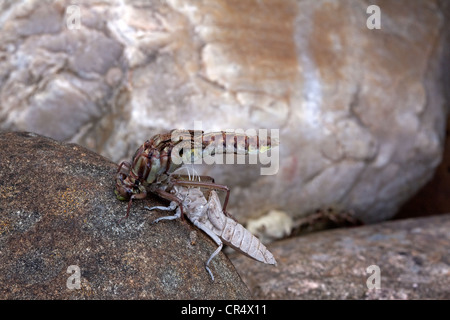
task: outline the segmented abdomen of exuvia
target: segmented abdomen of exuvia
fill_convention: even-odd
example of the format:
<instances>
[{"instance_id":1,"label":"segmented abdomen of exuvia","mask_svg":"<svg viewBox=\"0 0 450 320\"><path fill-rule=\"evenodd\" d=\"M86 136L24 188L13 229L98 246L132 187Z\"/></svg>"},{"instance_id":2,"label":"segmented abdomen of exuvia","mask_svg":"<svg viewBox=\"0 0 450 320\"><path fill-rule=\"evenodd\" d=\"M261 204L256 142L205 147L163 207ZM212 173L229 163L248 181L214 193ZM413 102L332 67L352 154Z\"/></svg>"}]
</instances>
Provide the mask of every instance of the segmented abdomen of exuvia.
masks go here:
<instances>
[{"instance_id":1,"label":"segmented abdomen of exuvia","mask_svg":"<svg viewBox=\"0 0 450 320\"><path fill-rule=\"evenodd\" d=\"M222 209L219 197L215 191L211 191L209 197L207 211L206 210L207 220L215 234L219 236L225 243L234 249L258 261L268 264L276 264L276 261L271 252L262 244L258 238L236 221L224 215Z\"/></svg>"},{"instance_id":2,"label":"segmented abdomen of exuvia","mask_svg":"<svg viewBox=\"0 0 450 320\"><path fill-rule=\"evenodd\" d=\"M224 227L222 230L214 229L214 232L228 245L234 249L258 261L268 264L276 264L275 259L270 251L262 244L260 240L249 231L240 224L228 217L226 217L226 222Z\"/></svg>"}]
</instances>

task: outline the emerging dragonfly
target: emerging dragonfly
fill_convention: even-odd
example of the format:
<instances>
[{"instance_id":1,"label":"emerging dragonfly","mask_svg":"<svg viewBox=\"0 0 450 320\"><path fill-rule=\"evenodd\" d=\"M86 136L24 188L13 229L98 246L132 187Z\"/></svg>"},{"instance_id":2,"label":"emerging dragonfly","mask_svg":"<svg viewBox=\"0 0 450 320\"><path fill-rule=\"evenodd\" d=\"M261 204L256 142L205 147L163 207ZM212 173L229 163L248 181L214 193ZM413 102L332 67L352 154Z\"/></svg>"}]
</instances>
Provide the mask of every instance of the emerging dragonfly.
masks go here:
<instances>
[{"instance_id":1,"label":"emerging dragonfly","mask_svg":"<svg viewBox=\"0 0 450 320\"><path fill-rule=\"evenodd\" d=\"M161 217L153 221L153 224L163 220L171 220L181 218L183 214L181 208L184 207L184 213L193 224L204 232L215 241L218 247L211 255L207 261L205 267L214 282L214 277L209 267L211 261L222 249L224 243L247 256L261 262L268 264L276 265L275 259L270 251L261 243L259 239L252 234L240 224L230 217L227 213L223 211L218 195L215 190L210 190L207 200L199 187L190 188L179 185L175 185L171 192L180 201L172 201L168 207L156 206L151 208L144 207L149 210L155 210L153 209L176 211L175 215Z\"/></svg>"},{"instance_id":2,"label":"emerging dragonfly","mask_svg":"<svg viewBox=\"0 0 450 320\"><path fill-rule=\"evenodd\" d=\"M226 197L224 201L223 209L225 213L230 191L227 186L214 183L213 178L205 177L213 182L193 181L187 181L182 177L178 179L170 175L184 164L180 159L189 159L192 164L204 156L212 156L216 154L230 153L247 155L266 151L279 143L268 137L263 140L258 135L253 136L237 133L230 134L224 131L208 133L202 131L186 130L173 130L164 134L158 134L140 146L134 155L131 162L123 161L119 166L116 176L115 194L119 200L129 200L126 215L123 219L128 217L133 199L144 199L150 191L167 200L174 201L180 206L181 216L183 220L183 210L182 201L169 192L174 186L199 187L215 190L222 190L226 192Z\"/></svg>"}]
</instances>

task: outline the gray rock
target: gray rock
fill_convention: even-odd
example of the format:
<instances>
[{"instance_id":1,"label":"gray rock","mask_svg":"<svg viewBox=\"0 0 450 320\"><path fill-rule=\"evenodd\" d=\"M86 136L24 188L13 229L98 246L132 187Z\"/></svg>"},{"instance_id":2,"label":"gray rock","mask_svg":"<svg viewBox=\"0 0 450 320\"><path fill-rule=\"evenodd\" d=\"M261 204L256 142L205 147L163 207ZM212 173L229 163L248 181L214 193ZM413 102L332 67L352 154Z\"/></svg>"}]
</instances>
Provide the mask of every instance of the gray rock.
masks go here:
<instances>
[{"instance_id":1,"label":"gray rock","mask_svg":"<svg viewBox=\"0 0 450 320\"><path fill-rule=\"evenodd\" d=\"M374 225L320 232L301 237L287 239L267 246L279 263L276 268L255 263L240 256L230 256L239 273L257 299L450 299L450 214L438 216L386 222ZM373 265L380 267L380 289L368 289L367 282L374 285L374 271L367 272L367 268Z\"/></svg>"},{"instance_id":2,"label":"gray rock","mask_svg":"<svg viewBox=\"0 0 450 320\"><path fill-rule=\"evenodd\" d=\"M143 210L144 205L167 205L155 197L133 203L131 217L119 224L118 220L125 215L127 203L116 200L114 192L114 178L117 165L97 154L75 144L64 144L36 134L21 132L19 133L0 133L0 299L246 299L250 297L249 291L223 252L212 261L212 270L217 280L213 283L203 264L216 247L214 243L199 231L195 243L191 243L191 232L196 229L190 224L174 221L151 226L150 222L161 214ZM81 272L80 289L68 289L67 280L74 275L69 266L78 266Z\"/></svg>"}]
</instances>

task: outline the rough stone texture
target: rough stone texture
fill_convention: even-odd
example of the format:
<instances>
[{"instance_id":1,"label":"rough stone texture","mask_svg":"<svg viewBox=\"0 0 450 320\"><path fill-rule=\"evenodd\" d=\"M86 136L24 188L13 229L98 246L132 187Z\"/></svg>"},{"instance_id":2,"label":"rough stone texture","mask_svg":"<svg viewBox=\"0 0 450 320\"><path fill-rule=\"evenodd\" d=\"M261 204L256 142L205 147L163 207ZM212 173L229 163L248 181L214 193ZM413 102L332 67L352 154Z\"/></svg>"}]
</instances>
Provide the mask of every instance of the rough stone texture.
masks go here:
<instances>
[{"instance_id":1,"label":"rough stone texture","mask_svg":"<svg viewBox=\"0 0 450 320\"><path fill-rule=\"evenodd\" d=\"M232 187L230 210L242 222L265 215L271 210L282 210L296 220L322 208L332 207L337 211L351 210L365 222L379 221L393 216L400 205L430 179L441 158L446 118L440 76L448 70L449 52L447 45L450 7L446 1L377 1L382 13L380 30L366 29L368 1L358 0L335 1L253 0L231 0L77 1L81 13L80 28L69 30L66 25L76 21L65 9L73 3L68 0L30 2L3 1L0 5L0 129L32 131L81 144L115 161L130 157L141 143L154 134L174 128L192 128L195 121L202 121L203 130L266 128L280 129L280 170L276 176L260 176L259 166L216 166L203 168L203 172Z\"/></svg>"},{"instance_id":2,"label":"rough stone texture","mask_svg":"<svg viewBox=\"0 0 450 320\"><path fill-rule=\"evenodd\" d=\"M368 226L320 232L305 236L288 239L267 246L278 262L277 268L273 268L248 261L239 256L230 256L242 278L248 285L255 298L262 299L450 299L450 214L431 217L385 222ZM373 272L367 273L366 269L373 264L380 267L380 289L368 289L366 282Z\"/></svg>"},{"instance_id":3,"label":"rough stone texture","mask_svg":"<svg viewBox=\"0 0 450 320\"><path fill-rule=\"evenodd\" d=\"M250 299L249 292L232 265L222 252L211 263L216 280L213 284L204 266L206 260L217 246L202 233L198 232L194 245L191 244L191 232L195 229L191 224L178 221L150 226L150 222L158 216L143 209L144 205L165 205L156 199L137 201L133 206L130 218L118 225L119 219L125 215L127 203L116 200L113 190L116 165L103 157L75 144L63 144L35 134L22 132L0 134L0 299ZM72 273L66 273L70 265L77 265L81 272L81 286L80 290L67 288L66 283Z\"/></svg>"},{"instance_id":4,"label":"rough stone texture","mask_svg":"<svg viewBox=\"0 0 450 320\"><path fill-rule=\"evenodd\" d=\"M415 217L433 215L450 212L450 196L449 198L450 183L450 117L447 121L446 138L443 158L441 163L437 168L433 177L417 194L401 207L394 219L402 219L408 217Z\"/></svg>"},{"instance_id":5,"label":"rough stone texture","mask_svg":"<svg viewBox=\"0 0 450 320\"><path fill-rule=\"evenodd\" d=\"M450 190L450 114L447 115L447 124L445 141L443 157L442 161L435 171L433 178L413 197L409 200L400 208L398 213L394 218L399 219L407 217L414 217L432 215L450 212L450 200L447 190ZM450 1L441 1L446 20L450 21ZM444 72L442 76L443 88L450 88L450 72ZM450 32L447 32L445 44L447 52L450 51ZM446 97L447 108L450 108L450 90L443 91ZM444 70L450 70L450 59L447 59Z\"/></svg>"}]
</instances>

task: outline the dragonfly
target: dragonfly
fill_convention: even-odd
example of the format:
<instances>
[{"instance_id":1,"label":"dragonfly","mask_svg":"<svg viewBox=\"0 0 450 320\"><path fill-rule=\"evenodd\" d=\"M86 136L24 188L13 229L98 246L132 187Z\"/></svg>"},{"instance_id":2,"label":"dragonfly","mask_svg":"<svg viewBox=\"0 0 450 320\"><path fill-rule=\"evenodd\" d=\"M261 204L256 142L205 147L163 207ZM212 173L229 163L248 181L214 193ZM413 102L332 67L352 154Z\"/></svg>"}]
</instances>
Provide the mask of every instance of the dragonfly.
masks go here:
<instances>
[{"instance_id":1,"label":"dragonfly","mask_svg":"<svg viewBox=\"0 0 450 320\"><path fill-rule=\"evenodd\" d=\"M165 216L155 219L152 224L158 223L163 220L172 220L180 218L185 214L190 221L198 228L207 234L218 246L205 263L205 267L211 278L214 282L214 276L209 266L211 261L222 249L224 243L239 252L262 263L276 265L276 261L272 253L262 244L260 240L223 210L218 194L214 189L210 190L207 199L200 187L188 187L181 185L175 185L171 192L180 201L172 201L168 207L163 206L145 207L148 210L157 210L171 211L176 210L174 215ZM184 207L184 212L180 209Z\"/></svg>"},{"instance_id":2,"label":"dragonfly","mask_svg":"<svg viewBox=\"0 0 450 320\"><path fill-rule=\"evenodd\" d=\"M257 135L250 136L243 133L232 133L222 131L206 133L200 130L175 130L165 133L157 134L142 144L135 153L130 162L124 161L120 163L115 178L115 193L118 200L128 201L126 215L120 220L128 218L133 200L138 199L145 199L150 192L170 201L174 201L178 204L182 214L180 218L184 218L182 201L170 192L174 186L197 187L227 192L222 209L225 213L231 191L228 186L215 183L211 177L204 177L206 181L192 181L172 174L187 162L181 159L188 160L193 163L205 156L213 156L217 154L231 153L244 155L262 153L278 145L278 141L269 137L263 138Z\"/></svg>"}]
</instances>

